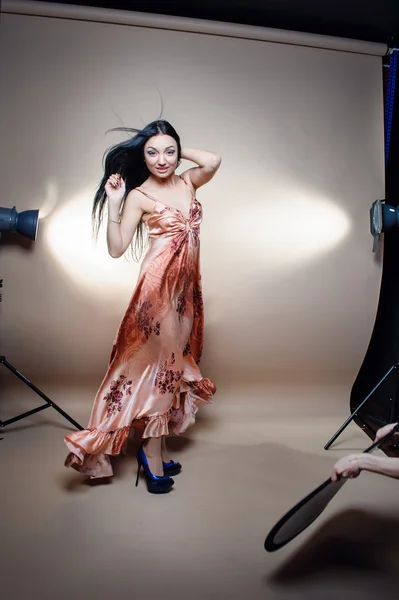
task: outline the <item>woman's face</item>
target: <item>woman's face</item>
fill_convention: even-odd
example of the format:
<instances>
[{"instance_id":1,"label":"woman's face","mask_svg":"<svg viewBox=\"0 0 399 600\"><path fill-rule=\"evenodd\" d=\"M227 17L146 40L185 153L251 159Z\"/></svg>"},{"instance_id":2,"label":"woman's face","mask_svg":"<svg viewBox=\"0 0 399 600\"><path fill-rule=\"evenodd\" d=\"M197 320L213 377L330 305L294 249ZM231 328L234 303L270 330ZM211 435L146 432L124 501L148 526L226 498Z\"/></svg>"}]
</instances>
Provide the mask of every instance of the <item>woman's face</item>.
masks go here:
<instances>
[{"instance_id":1,"label":"woman's face","mask_svg":"<svg viewBox=\"0 0 399 600\"><path fill-rule=\"evenodd\" d=\"M178 165L178 150L176 141L170 136L163 134L158 134L147 141L144 148L144 158L150 173L159 178L166 178L174 173Z\"/></svg>"}]
</instances>

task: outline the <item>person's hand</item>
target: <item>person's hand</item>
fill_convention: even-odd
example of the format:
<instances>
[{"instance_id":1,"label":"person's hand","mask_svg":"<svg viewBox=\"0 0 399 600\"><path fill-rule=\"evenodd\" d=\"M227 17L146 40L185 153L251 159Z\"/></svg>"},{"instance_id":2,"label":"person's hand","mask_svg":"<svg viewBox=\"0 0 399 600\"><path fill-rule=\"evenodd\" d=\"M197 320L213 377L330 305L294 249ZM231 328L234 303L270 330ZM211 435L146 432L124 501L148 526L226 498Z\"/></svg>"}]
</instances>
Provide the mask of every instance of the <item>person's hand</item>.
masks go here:
<instances>
[{"instance_id":1,"label":"person's hand","mask_svg":"<svg viewBox=\"0 0 399 600\"><path fill-rule=\"evenodd\" d=\"M394 427L395 427L397 423L391 423L379 429L376 433L375 441L377 441L381 439L386 435L391 432ZM397 432L393 435L399 435L399 432Z\"/></svg>"},{"instance_id":2,"label":"person's hand","mask_svg":"<svg viewBox=\"0 0 399 600\"><path fill-rule=\"evenodd\" d=\"M108 179L105 186L105 190L109 203L119 210L126 190L125 183L119 174L112 174Z\"/></svg>"},{"instance_id":3,"label":"person's hand","mask_svg":"<svg viewBox=\"0 0 399 600\"><path fill-rule=\"evenodd\" d=\"M359 462L359 455L355 454L356 455L349 455L340 459L334 466L333 471L331 477L332 481L337 481L342 478L355 478L359 475L361 470Z\"/></svg>"}]
</instances>

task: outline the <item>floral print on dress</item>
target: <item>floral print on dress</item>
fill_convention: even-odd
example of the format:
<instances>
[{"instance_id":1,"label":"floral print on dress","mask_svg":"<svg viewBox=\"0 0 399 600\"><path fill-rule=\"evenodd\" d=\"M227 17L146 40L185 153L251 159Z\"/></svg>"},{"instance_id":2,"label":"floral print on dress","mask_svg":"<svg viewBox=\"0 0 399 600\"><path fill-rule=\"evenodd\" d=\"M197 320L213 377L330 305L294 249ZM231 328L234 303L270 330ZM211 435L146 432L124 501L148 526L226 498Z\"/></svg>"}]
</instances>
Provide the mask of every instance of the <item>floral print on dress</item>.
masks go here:
<instances>
[{"instance_id":1,"label":"floral print on dress","mask_svg":"<svg viewBox=\"0 0 399 600\"><path fill-rule=\"evenodd\" d=\"M195 247L197 247L199 244L199 229L197 228L193 228L192 231L193 238Z\"/></svg>"},{"instance_id":2,"label":"floral print on dress","mask_svg":"<svg viewBox=\"0 0 399 600\"><path fill-rule=\"evenodd\" d=\"M139 330L144 333L148 341L151 334L160 335L161 326L159 320L153 325L154 318L149 315L149 311L152 307L152 303L146 300L141 303L141 304L137 309L137 325Z\"/></svg>"},{"instance_id":3,"label":"floral print on dress","mask_svg":"<svg viewBox=\"0 0 399 600\"><path fill-rule=\"evenodd\" d=\"M183 288L178 298L177 302L177 306L176 310L179 315L179 318L183 316L185 313L189 303L188 300L189 295L189 291L192 286L192 274L186 274L185 282L184 283Z\"/></svg>"},{"instance_id":4,"label":"floral print on dress","mask_svg":"<svg viewBox=\"0 0 399 600\"><path fill-rule=\"evenodd\" d=\"M112 381L109 389L110 391L105 395L103 399L106 403L106 409L108 418L109 417L113 416L116 412L120 412L123 407L122 399L123 401L124 396L132 396L132 388L131 390L132 381L127 381L127 377L124 375L120 375L118 379Z\"/></svg>"},{"instance_id":5,"label":"floral print on dress","mask_svg":"<svg viewBox=\"0 0 399 600\"><path fill-rule=\"evenodd\" d=\"M201 288L197 285L195 285L193 292L193 298L194 314L197 318L198 317L202 316L203 312L203 299L202 292Z\"/></svg>"},{"instance_id":6,"label":"floral print on dress","mask_svg":"<svg viewBox=\"0 0 399 600\"><path fill-rule=\"evenodd\" d=\"M192 235L193 235L194 245L196 248L199 244L199 235L200 231L199 226L195 223L201 219L201 207L197 200L194 197L194 201L190 213L190 217L193 222L191 228Z\"/></svg>"},{"instance_id":7,"label":"floral print on dress","mask_svg":"<svg viewBox=\"0 0 399 600\"><path fill-rule=\"evenodd\" d=\"M186 289L185 287L179 296L177 302L177 306L176 310L179 315L179 317L183 316L186 309L187 303L187 298Z\"/></svg>"},{"instance_id":8,"label":"floral print on dress","mask_svg":"<svg viewBox=\"0 0 399 600\"><path fill-rule=\"evenodd\" d=\"M171 207L164 205L164 207L160 212L159 210L159 214L162 214L160 215L167 213L167 212L172 210Z\"/></svg>"},{"instance_id":9,"label":"floral print on dress","mask_svg":"<svg viewBox=\"0 0 399 600\"><path fill-rule=\"evenodd\" d=\"M174 395L176 388L176 384L180 379L182 375L183 371L174 370L172 367L175 363L175 355L176 354L172 353L170 361L166 360L159 368L156 375L155 384L158 388L159 393L164 394L170 394Z\"/></svg>"}]
</instances>

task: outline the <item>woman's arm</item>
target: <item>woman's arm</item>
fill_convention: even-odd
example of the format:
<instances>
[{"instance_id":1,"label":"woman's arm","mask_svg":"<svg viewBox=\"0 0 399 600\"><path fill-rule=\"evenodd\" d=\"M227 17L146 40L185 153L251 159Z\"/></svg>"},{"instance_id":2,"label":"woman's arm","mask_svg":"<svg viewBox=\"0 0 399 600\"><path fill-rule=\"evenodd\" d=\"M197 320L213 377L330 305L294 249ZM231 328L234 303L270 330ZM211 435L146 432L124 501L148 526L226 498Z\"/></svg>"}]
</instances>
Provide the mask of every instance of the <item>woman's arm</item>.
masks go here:
<instances>
[{"instance_id":1,"label":"woman's arm","mask_svg":"<svg viewBox=\"0 0 399 600\"><path fill-rule=\"evenodd\" d=\"M109 202L107 234L107 239L108 251L111 257L118 258L123 255L131 243L135 232L144 212L142 205L142 194L133 190L128 195L125 201L123 211L122 217L119 219L119 209Z\"/></svg>"},{"instance_id":2,"label":"woman's arm","mask_svg":"<svg viewBox=\"0 0 399 600\"><path fill-rule=\"evenodd\" d=\"M196 149L182 148L181 153L182 158L196 163L199 167L190 168L182 174L182 177L187 178L192 185L196 189L209 182L215 175L221 163L221 157L213 153L203 150Z\"/></svg>"}]
</instances>

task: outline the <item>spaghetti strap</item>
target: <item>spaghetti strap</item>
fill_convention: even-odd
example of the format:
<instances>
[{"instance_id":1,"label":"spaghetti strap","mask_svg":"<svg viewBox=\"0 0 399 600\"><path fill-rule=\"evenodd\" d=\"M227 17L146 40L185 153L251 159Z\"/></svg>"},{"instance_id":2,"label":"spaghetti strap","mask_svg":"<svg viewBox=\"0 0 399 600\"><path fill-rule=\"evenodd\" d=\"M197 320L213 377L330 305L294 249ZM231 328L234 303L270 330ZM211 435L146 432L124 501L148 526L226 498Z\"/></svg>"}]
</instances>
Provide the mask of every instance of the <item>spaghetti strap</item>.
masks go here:
<instances>
[{"instance_id":1,"label":"spaghetti strap","mask_svg":"<svg viewBox=\"0 0 399 600\"><path fill-rule=\"evenodd\" d=\"M184 183L188 189L191 195L193 201L195 199L195 195L192 192L188 184L182 176L183 175L178 175L178 176Z\"/></svg>"},{"instance_id":2,"label":"spaghetti strap","mask_svg":"<svg viewBox=\"0 0 399 600\"><path fill-rule=\"evenodd\" d=\"M147 197L155 202L158 202L158 200L152 196L141 189L142 188L136 187L135 190L140 192Z\"/></svg>"}]
</instances>

